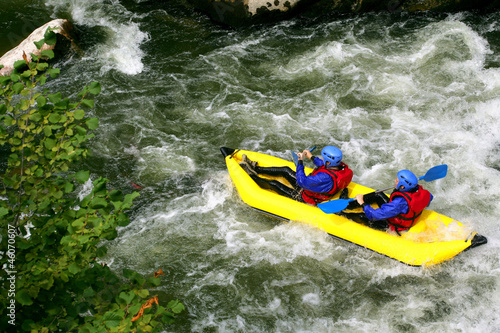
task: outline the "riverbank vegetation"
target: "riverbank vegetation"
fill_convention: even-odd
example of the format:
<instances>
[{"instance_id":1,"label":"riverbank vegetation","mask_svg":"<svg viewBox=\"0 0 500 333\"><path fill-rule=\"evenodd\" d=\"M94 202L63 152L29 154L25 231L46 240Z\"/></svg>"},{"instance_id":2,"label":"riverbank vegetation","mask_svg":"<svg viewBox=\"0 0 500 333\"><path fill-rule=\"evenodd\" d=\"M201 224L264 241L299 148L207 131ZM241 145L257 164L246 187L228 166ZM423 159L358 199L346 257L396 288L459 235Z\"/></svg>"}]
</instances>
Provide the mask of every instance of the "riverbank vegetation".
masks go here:
<instances>
[{"instance_id":1,"label":"riverbank vegetation","mask_svg":"<svg viewBox=\"0 0 500 333\"><path fill-rule=\"evenodd\" d=\"M46 50L38 57L16 61L12 75L0 77L0 193L1 263L3 272L1 280L4 294L0 299L0 330L22 332L143 332L160 331L164 324L172 323L176 315L184 310L184 306L176 299L162 306L153 290L161 284L163 272L160 268L146 277L127 269L122 272L114 272L101 259L106 253L106 241L117 237L117 227L129 225L128 211L139 194L135 192L125 193L118 189L108 190L108 179L93 177L88 170L79 170L79 163L90 154L87 146L99 124L98 119L88 116L88 111L94 107L94 97L100 93L101 87L98 82L93 82L83 88L74 101L46 88L46 82L58 76L59 70L50 66L48 62L54 55L52 50ZM56 41L54 32L48 29L43 40L36 44L38 48Z\"/></svg>"}]
</instances>

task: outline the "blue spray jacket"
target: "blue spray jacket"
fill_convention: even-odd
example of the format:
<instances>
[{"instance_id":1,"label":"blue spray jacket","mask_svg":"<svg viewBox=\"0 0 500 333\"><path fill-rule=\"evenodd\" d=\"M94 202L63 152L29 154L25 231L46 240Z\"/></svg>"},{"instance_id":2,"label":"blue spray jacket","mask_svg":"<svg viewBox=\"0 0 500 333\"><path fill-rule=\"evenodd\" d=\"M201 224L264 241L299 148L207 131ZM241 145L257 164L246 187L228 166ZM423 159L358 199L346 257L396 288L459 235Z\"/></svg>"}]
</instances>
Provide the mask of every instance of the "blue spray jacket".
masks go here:
<instances>
[{"instance_id":1,"label":"blue spray jacket","mask_svg":"<svg viewBox=\"0 0 500 333\"><path fill-rule=\"evenodd\" d=\"M386 219L397 216L397 215L404 214L408 213L409 207L407 201L402 197L395 197L389 202L380 206L380 208L376 209L372 208L371 206L367 205L363 208L363 210L367 218L373 221ZM430 198L429 205L433 198L432 193Z\"/></svg>"},{"instance_id":2,"label":"blue spray jacket","mask_svg":"<svg viewBox=\"0 0 500 333\"><path fill-rule=\"evenodd\" d=\"M296 169L296 175L297 183L301 188L315 192L322 193L326 193L333 189L334 181L331 176L325 173L319 173L315 175L310 176L306 176L304 170L304 166L301 160L299 162ZM318 167L323 166L324 162L321 158L315 157L313 163Z\"/></svg>"}]
</instances>

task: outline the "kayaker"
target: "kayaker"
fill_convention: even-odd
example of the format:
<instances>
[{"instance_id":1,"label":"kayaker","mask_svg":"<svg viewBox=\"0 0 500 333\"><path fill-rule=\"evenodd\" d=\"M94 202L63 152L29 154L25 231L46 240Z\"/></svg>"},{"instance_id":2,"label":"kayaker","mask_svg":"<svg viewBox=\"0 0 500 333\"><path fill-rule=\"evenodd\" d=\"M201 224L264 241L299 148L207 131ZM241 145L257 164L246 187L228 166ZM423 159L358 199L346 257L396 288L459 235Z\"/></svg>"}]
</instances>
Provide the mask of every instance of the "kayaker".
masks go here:
<instances>
[{"instance_id":1,"label":"kayaker","mask_svg":"<svg viewBox=\"0 0 500 333\"><path fill-rule=\"evenodd\" d=\"M299 201L313 205L330 199L338 192L346 188L351 181L354 173L349 169L348 165L342 162L343 155L339 148L332 146L325 146L321 153L323 159L313 156L309 150L305 150L298 154L298 163L295 173L290 167L259 167L256 162L249 160L244 154L242 163L249 174L259 186L276 191L280 194ZM293 186L293 189L275 180L269 180L258 177L258 173L272 176L283 177ZM304 157L311 159L316 167L310 175L306 176L303 163ZM344 196L348 196L346 192Z\"/></svg>"},{"instance_id":2,"label":"kayaker","mask_svg":"<svg viewBox=\"0 0 500 333\"><path fill-rule=\"evenodd\" d=\"M397 173L395 181L395 188L390 197L383 195L388 202L379 204L380 208L376 209L369 205L373 199L365 198L364 194L357 194L356 200L363 208L364 215L371 223L380 228L388 227L399 234L402 231L408 230L417 222L420 217L422 212L430 203L433 199L433 195L418 184L418 179L410 170L402 170ZM373 196L370 198L380 199L380 196Z\"/></svg>"}]
</instances>

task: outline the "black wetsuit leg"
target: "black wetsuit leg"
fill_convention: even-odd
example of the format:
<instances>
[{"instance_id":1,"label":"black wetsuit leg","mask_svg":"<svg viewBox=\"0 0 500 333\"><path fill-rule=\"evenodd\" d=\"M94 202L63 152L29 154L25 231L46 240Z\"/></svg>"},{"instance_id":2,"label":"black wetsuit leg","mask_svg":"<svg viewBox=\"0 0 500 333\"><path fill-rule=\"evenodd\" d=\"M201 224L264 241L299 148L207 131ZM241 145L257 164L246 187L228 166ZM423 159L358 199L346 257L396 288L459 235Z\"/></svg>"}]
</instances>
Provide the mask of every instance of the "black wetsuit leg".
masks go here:
<instances>
[{"instance_id":1,"label":"black wetsuit leg","mask_svg":"<svg viewBox=\"0 0 500 333\"><path fill-rule=\"evenodd\" d=\"M264 179L254 175L249 175L261 188L268 189L274 191L283 196L299 201L301 201L300 191L296 189L287 186L278 181L274 180L270 180Z\"/></svg>"},{"instance_id":2,"label":"black wetsuit leg","mask_svg":"<svg viewBox=\"0 0 500 333\"><path fill-rule=\"evenodd\" d=\"M259 174L264 174L266 175L285 178L297 191L298 187L296 179L296 173L291 168L284 166L286 167L261 167L257 166L253 169Z\"/></svg>"},{"instance_id":3,"label":"black wetsuit leg","mask_svg":"<svg viewBox=\"0 0 500 333\"><path fill-rule=\"evenodd\" d=\"M372 221L368 219L364 213L339 213L338 215L344 216L349 219L356 222L370 227L371 228L379 230L386 230L388 227L388 223L386 219L382 220Z\"/></svg>"},{"instance_id":4,"label":"black wetsuit leg","mask_svg":"<svg viewBox=\"0 0 500 333\"><path fill-rule=\"evenodd\" d=\"M370 204L376 203L379 207L383 204L388 203L389 201L389 197L382 192L373 192L365 195L363 197L365 203ZM346 209L350 210L361 207L356 200L353 201L351 201Z\"/></svg>"},{"instance_id":5,"label":"black wetsuit leg","mask_svg":"<svg viewBox=\"0 0 500 333\"><path fill-rule=\"evenodd\" d=\"M364 213L342 213L342 215L354 221L368 226L375 229L380 230L386 230L388 227L388 223L386 219L382 220L372 221L368 219ZM375 203L380 206L385 203L389 202L389 197L382 192L372 192L364 196L364 203L371 204ZM347 209L352 209L360 207L360 206L355 199L354 201L350 202Z\"/></svg>"}]
</instances>

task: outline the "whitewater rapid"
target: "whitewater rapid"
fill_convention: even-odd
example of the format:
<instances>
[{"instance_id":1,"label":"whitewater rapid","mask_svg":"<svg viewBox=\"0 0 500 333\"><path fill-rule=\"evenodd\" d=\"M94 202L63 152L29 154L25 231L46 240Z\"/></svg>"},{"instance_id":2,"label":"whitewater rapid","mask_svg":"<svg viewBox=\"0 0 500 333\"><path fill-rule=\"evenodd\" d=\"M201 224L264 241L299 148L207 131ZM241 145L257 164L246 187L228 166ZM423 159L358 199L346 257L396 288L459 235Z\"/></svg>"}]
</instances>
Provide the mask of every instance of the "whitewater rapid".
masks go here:
<instances>
[{"instance_id":1,"label":"whitewater rapid","mask_svg":"<svg viewBox=\"0 0 500 333\"><path fill-rule=\"evenodd\" d=\"M131 191L130 182L143 186L129 226L120 229L118 238L108 244L109 254L105 259L113 269L133 268L147 275L160 268L166 273L157 292L163 302L178 297L188 309L167 332L499 332L499 260L500 116L500 66L499 13L482 16L472 13L415 15L379 13L319 18L301 18L269 25L235 30L213 24L208 18L177 3L155 4L143 2L45 0L43 5L56 17L69 17L79 29L84 50L59 63L61 78L48 86L75 95L77 87L97 79L104 88L91 115L99 117L101 125L91 145L94 154L85 164L95 176L107 177L113 187ZM258 151L289 159L289 151L330 144L338 146L355 175L354 181L375 189L390 186L397 171L406 167L421 176L432 166L446 163L449 167L447 178L423 185L435 195L431 208L461 221L488 238L488 244L462 254L444 264L428 268L414 268L333 238L318 230L293 222L285 224L253 211L242 202L231 183L219 148L224 146Z\"/></svg>"}]
</instances>

